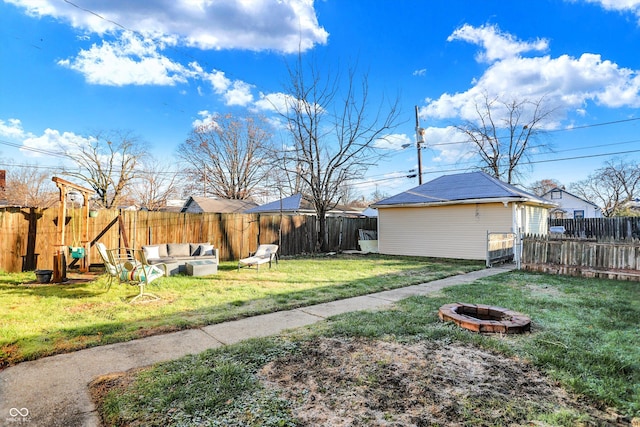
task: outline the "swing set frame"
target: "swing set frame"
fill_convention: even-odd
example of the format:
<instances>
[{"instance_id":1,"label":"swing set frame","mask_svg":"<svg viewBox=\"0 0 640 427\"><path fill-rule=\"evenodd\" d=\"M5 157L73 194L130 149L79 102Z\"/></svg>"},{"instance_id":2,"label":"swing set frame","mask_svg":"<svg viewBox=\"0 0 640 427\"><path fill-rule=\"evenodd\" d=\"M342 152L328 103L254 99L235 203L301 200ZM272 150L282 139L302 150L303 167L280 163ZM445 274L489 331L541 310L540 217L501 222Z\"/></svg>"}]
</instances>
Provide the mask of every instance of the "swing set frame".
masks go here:
<instances>
[{"instance_id":1,"label":"swing set frame","mask_svg":"<svg viewBox=\"0 0 640 427\"><path fill-rule=\"evenodd\" d=\"M82 211L80 217L73 217L72 220L81 221L81 237L80 242L84 250L84 256L80 259L80 272L88 272L90 264L89 218L89 195L96 191L78 185L58 177L52 178L59 190L60 195L56 237L55 244L52 282L57 283L63 282L67 280L66 275L67 263L66 258L68 246L66 239L66 222L67 200L69 193L74 190L82 194L83 200Z\"/></svg>"}]
</instances>

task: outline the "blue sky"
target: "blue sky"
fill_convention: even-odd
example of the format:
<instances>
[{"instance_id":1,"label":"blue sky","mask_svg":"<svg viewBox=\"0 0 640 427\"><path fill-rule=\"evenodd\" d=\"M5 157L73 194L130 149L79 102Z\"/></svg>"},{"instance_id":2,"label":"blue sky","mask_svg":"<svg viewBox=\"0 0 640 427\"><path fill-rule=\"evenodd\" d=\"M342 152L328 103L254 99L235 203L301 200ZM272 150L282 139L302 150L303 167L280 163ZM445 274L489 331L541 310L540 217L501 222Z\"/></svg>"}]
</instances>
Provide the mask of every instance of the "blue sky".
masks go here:
<instances>
[{"instance_id":1,"label":"blue sky","mask_svg":"<svg viewBox=\"0 0 640 427\"><path fill-rule=\"evenodd\" d=\"M148 142L159 159L171 159L177 146L183 142L195 124L215 113L245 114L250 111L272 116L272 102L278 99L287 80L287 63L293 62L300 47L306 55L314 55L329 73L355 63L368 74L374 105L383 96L400 98L403 122L385 144L390 154L353 187L367 197L376 189L390 195L417 186L417 179L405 178L417 166L413 108L419 106L421 125L427 130L422 160L425 182L441 175L465 171L469 167L468 148L452 126L472 117L474 101L482 93L534 98L544 96L557 110L556 120L548 125L545 140L556 152L533 154L531 168L522 184L550 177L566 185L584 178L611 158L640 159L640 0L538 0L534 1L472 0L423 1L419 0L197 0L106 1L102 0L0 0L0 167L27 164L43 167L60 165L63 160L50 154L58 147L85 138L96 131L129 130Z\"/></svg>"}]
</instances>

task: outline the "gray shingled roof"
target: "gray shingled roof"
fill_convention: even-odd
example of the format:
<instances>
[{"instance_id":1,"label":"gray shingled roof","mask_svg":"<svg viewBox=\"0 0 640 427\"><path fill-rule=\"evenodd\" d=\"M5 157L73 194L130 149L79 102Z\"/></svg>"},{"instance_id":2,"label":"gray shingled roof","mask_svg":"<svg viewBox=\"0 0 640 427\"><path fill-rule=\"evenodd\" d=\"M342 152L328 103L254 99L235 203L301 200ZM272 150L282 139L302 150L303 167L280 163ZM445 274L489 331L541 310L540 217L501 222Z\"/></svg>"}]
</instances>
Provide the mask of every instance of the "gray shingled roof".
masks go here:
<instances>
[{"instance_id":1,"label":"gray shingled roof","mask_svg":"<svg viewBox=\"0 0 640 427\"><path fill-rule=\"evenodd\" d=\"M283 211L290 212L294 212L300 210L302 197L302 194L296 194L291 196L262 205L246 210L245 213L255 213L276 212Z\"/></svg>"},{"instance_id":2,"label":"gray shingled roof","mask_svg":"<svg viewBox=\"0 0 640 427\"><path fill-rule=\"evenodd\" d=\"M249 214L260 213L274 213L285 212L288 214L315 214L315 209L312 203L301 194L299 193L294 195L262 205L247 210L244 212ZM327 213L330 215L352 215L363 216L361 210L339 205Z\"/></svg>"},{"instance_id":3,"label":"gray shingled roof","mask_svg":"<svg viewBox=\"0 0 640 427\"><path fill-rule=\"evenodd\" d=\"M504 199L525 200L552 206L551 202L533 194L501 181L483 172L472 172L450 175L445 175L428 182L422 185L390 197L375 203L372 207L388 207L392 206L418 204L422 205L461 202L482 199Z\"/></svg>"},{"instance_id":4,"label":"gray shingled roof","mask_svg":"<svg viewBox=\"0 0 640 427\"><path fill-rule=\"evenodd\" d=\"M190 205L194 204L198 205L203 212L228 213L242 213L246 210L257 205L255 202L244 200L218 199L194 196L189 198L185 203L180 212L187 212Z\"/></svg>"}]
</instances>

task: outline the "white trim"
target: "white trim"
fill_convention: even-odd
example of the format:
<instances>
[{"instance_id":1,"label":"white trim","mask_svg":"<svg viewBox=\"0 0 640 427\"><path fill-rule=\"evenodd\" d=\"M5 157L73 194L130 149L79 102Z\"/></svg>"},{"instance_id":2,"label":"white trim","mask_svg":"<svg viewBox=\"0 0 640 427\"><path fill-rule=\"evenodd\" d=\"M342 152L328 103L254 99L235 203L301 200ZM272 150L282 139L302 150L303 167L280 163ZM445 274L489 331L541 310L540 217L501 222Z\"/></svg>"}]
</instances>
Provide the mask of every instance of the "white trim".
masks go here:
<instances>
[{"instance_id":1,"label":"white trim","mask_svg":"<svg viewBox=\"0 0 640 427\"><path fill-rule=\"evenodd\" d=\"M520 202L541 206L554 207L558 205L556 203L549 201L545 203L539 200L534 200L520 197L518 198L483 198L459 200L450 200L439 202L408 203L381 205L375 204L371 206L378 209L392 208L421 207L442 206L451 205L489 203L502 203L504 204Z\"/></svg>"}]
</instances>

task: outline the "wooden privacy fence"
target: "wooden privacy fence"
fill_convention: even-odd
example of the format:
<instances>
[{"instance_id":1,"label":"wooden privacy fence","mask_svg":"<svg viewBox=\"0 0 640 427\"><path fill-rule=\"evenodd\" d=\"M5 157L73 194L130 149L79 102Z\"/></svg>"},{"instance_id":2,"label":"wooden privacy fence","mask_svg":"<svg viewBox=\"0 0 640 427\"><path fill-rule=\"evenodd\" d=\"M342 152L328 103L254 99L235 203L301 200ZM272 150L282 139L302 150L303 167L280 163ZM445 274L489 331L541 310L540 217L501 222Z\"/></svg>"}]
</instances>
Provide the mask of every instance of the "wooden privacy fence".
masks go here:
<instances>
[{"instance_id":1,"label":"wooden privacy fence","mask_svg":"<svg viewBox=\"0 0 640 427\"><path fill-rule=\"evenodd\" d=\"M496 232L487 232L487 249L486 266L490 267L495 263L508 261L514 259L516 244L516 234L511 232L506 232L502 233Z\"/></svg>"},{"instance_id":2,"label":"wooden privacy fence","mask_svg":"<svg viewBox=\"0 0 640 427\"><path fill-rule=\"evenodd\" d=\"M316 252L317 221L315 216L302 215L292 216L247 214L187 213L111 210L101 210L97 217L89 218L90 251L88 255L91 264L101 264L100 258L93 244L100 241L110 248L127 247L138 248L147 244L161 243L210 242L219 249L221 260L236 260L254 251L259 243L278 243L280 255L295 255ZM0 209L0 270L10 272L29 271L37 269L52 269L54 252L56 248L56 237L57 209L17 208ZM331 250L357 249L358 229L377 229L377 218L328 217L327 224L329 246ZM66 243L75 241L73 222L80 216L72 210L68 210Z\"/></svg>"},{"instance_id":3,"label":"wooden privacy fence","mask_svg":"<svg viewBox=\"0 0 640 427\"><path fill-rule=\"evenodd\" d=\"M525 235L522 240L522 257L521 264L523 269L527 270L587 277L593 277L640 281L640 240L630 239L623 241L607 241L591 239L563 238L554 238L546 236Z\"/></svg>"},{"instance_id":4,"label":"wooden privacy fence","mask_svg":"<svg viewBox=\"0 0 640 427\"><path fill-rule=\"evenodd\" d=\"M565 230L564 236L588 238L605 239L605 238L618 240L623 239L640 239L640 217L613 217L611 218L590 218L568 219L549 219L549 226L562 226Z\"/></svg>"}]
</instances>

